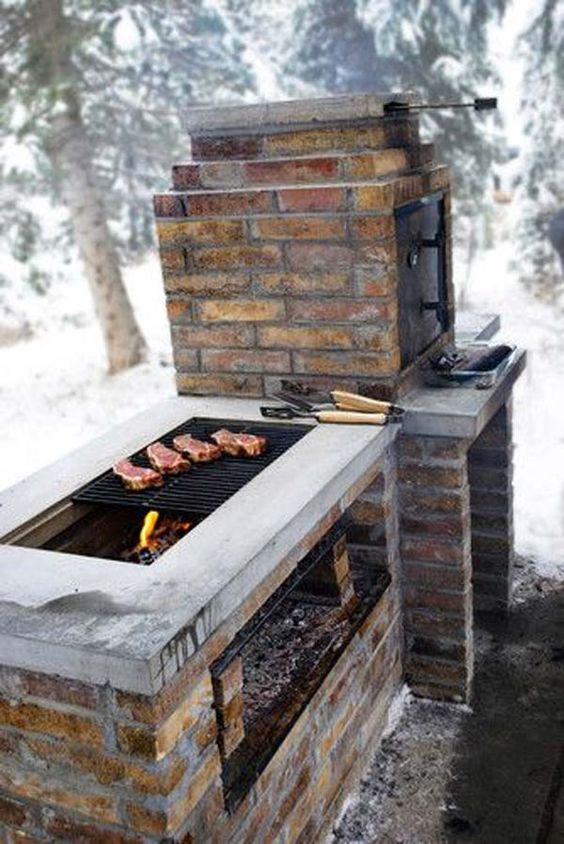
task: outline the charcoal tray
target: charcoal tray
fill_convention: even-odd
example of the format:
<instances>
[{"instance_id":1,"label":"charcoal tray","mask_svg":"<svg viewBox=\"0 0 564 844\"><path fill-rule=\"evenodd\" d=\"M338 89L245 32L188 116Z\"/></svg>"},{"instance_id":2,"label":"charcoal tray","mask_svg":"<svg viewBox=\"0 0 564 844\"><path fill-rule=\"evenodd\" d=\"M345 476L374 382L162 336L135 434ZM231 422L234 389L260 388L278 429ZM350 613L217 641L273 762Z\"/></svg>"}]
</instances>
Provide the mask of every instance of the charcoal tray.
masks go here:
<instances>
[{"instance_id":1,"label":"charcoal tray","mask_svg":"<svg viewBox=\"0 0 564 844\"><path fill-rule=\"evenodd\" d=\"M125 489L120 479L109 470L79 489L72 497L72 501L96 503L112 506L124 506L182 514L209 515L311 430L311 426L289 423L272 424L196 417L187 421L156 439L171 447L173 438L181 434L192 434L195 438L211 442L210 435L222 427L236 433L248 433L267 437L267 449L262 455L253 458L224 456L210 463L193 464L189 471L176 475L165 475L163 487L133 491ZM151 466L143 449L130 456L134 464L146 467Z\"/></svg>"}]
</instances>

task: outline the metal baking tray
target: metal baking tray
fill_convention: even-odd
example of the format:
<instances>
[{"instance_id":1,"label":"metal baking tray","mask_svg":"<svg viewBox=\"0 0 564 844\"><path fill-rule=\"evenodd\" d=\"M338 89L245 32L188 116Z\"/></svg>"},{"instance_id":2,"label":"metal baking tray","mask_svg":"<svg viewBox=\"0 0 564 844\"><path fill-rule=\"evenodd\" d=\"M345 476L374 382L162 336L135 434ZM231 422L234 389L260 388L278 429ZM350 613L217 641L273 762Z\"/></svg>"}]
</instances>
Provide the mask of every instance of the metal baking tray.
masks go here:
<instances>
[{"instance_id":1,"label":"metal baking tray","mask_svg":"<svg viewBox=\"0 0 564 844\"><path fill-rule=\"evenodd\" d=\"M515 359L517 346L507 344L510 350L505 358L493 369L484 371L468 370L460 370L449 372L439 372L427 365L423 370L423 376L424 382L427 386L445 388L460 388L489 389L497 383ZM485 343L473 343L459 348L466 349L490 348L491 344Z\"/></svg>"}]
</instances>

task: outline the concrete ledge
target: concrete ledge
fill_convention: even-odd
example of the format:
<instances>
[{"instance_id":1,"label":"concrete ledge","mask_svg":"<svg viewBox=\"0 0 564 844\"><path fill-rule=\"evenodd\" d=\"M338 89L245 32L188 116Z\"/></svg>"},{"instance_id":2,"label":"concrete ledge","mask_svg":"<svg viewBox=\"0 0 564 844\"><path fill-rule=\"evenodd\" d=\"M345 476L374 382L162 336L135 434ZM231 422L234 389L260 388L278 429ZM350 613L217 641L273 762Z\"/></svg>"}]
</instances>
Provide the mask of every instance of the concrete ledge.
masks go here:
<instances>
[{"instance_id":1,"label":"concrete ledge","mask_svg":"<svg viewBox=\"0 0 564 844\"><path fill-rule=\"evenodd\" d=\"M501 323L499 314L483 314L467 311L457 312L455 324L455 334L456 342L462 344L470 343L476 341L485 341L491 339L500 329Z\"/></svg>"},{"instance_id":2,"label":"concrete ledge","mask_svg":"<svg viewBox=\"0 0 564 844\"><path fill-rule=\"evenodd\" d=\"M263 132L266 127L276 127L280 130L293 128L299 125L359 121L383 116L385 104L392 101L408 104L419 102L418 97L411 92L393 93L375 93L341 94L340 95L320 98L246 104L206 105L194 106L183 115L183 125L191 135L208 134L226 134L239 131L249 131Z\"/></svg>"},{"instance_id":3,"label":"concrete ledge","mask_svg":"<svg viewBox=\"0 0 564 844\"><path fill-rule=\"evenodd\" d=\"M416 435L455 437L475 439L497 411L509 398L515 382L524 370L526 363L526 351L517 349L514 359L498 383L486 390L459 387L445 388L420 387L407 394L401 402L406 411L402 428L404 433Z\"/></svg>"},{"instance_id":4,"label":"concrete ledge","mask_svg":"<svg viewBox=\"0 0 564 844\"><path fill-rule=\"evenodd\" d=\"M314 425L309 433L167 552L151 568L9 545L0 545L0 663L95 683L109 682L118 689L153 694L233 611L298 545L359 478L373 466L399 431L398 427ZM261 419L258 401L216 398L206 399L183 397L158 405L0 495L3 534L70 495L79 485L109 467L117 457L128 454L192 415L235 419Z\"/></svg>"}]
</instances>

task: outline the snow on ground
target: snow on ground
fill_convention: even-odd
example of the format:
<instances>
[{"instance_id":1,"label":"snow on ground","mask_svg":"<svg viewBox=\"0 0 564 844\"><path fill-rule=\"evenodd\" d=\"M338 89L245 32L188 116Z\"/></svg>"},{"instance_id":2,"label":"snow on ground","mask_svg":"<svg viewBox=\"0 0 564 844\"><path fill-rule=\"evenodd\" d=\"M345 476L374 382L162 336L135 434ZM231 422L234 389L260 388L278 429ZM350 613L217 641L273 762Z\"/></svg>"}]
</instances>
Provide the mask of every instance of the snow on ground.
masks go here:
<instances>
[{"instance_id":1,"label":"snow on ground","mask_svg":"<svg viewBox=\"0 0 564 844\"><path fill-rule=\"evenodd\" d=\"M175 394L168 328L158 261L154 259L126 270L126 280L139 319L152 349L148 363L110 378L105 374L102 340L94 321L87 286L80 280L55 284L47 297L29 299L30 320L41 326L31 339L0 349L0 423L3 434L0 446L0 489L9 485L161 399ZM510 237L478 257L465 282L466 307L482 312L499 312L502 317L501 339L518 343L529 350L529 364L515 391L515 517L517 550L522 554L533 557L546 577L559 566L564 570L564 316L532 298L508 270L512 249ZM459 261L460 277L466 278L466 270Z\"/></svg>"},{"instance_id":2,"label":"snow on ground","mask_svg":"<svg viewBox=\"0 0 564 844\"><path fill-rule=\"evenodd\" d=\"M514 254L510 236L487 252L483 252L472 268L465 289L465 301L469 310L499 313L503 324L498 339L518 344L528 350L527 369L517 384L514 395L515 453L515 520L516 546L519 553L534 558L540 572L546 576L564 576L564 314L547 304L533 298L510 271L509 266Z\"/></svg>"},{"instance_id":3,"label":"snow on ground","mask_svg":"<svg viewBox=\"0 0 564 844\"><path fill-rule=\"evenodd\" d=\"M151 348L148 362L126 372L110 377L105 374L102 337L95 323L87 287L82 281L74 280L54 286L46 297L29 296L29 319L40 327L31 339L0 349L0 427L2 431L0 450L0 490L85 443L146 407L175 393L168 328L159 263L155 259L127 270L126 281L140 322Z\"/></svg>"}]
</instances>

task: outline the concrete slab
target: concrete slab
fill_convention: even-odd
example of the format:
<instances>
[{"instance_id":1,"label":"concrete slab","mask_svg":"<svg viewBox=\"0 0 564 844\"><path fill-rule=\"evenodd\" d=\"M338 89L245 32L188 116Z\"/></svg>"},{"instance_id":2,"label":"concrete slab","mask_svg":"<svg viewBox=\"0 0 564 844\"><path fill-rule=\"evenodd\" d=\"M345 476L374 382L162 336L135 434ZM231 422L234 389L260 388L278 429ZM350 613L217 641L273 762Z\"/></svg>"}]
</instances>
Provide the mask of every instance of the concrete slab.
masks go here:
<instances>
[{"instance_id":1,"label":"concrete slab","mask_svg":"<svg viewBox=\"0 0 564 844\"><path fill-rule=\"evenodd\" d=\"M155 692L245 598L297 545L360 476L371 467L398 433L398 427L314 425L309 433L160 558L157 564L147 567L0 544L0 664L12 665L96 683L111 682L116 688L145 693ZM71 494L80 484L111 466L118 457L129 454L192 415L235 419L260 419L259 401L181 397L154 407L0 495L0 522L3 536Z\"/></svg>"},{"instance_id":2,"label":"concrete slab","mask_svg":"<svg viewBox=\"0 0 564 844\"><path fill-rule=\"evenodd\" d=\"M221 105L206 104L192 107L183 116L183 123L189 133L195 135L239 131L247 133L252 130L260 132L266 127L277 127L279 131L301 125L327 123L358 121L382 116L384 112L384 105L391 101L408 104L417 103L419 99L413 92L371 92L275 102L241 103Z\"/></svg>"},{"instance_id":3,"label":"concrete slab","mask_svg":"<svg viewBox=\"0 0 564 844\"><path fill-rule=\"evenodd\" d=\"M523 350L516 350L514 357L500 381L489 389L466 388L462 387L444 388L420 387L410 392L400 400L406 411L402 428L405 433L432 436L443 436L475 439L497 411L509 398L515 382L525 368L527 353Z\"/></svg>"},{"instance_id":4,"label":"concrete slab","mask_svg":"<svg viewBox=\"0 0 564 844\"><path fill-rule=\"evenodd\" d=\"M501 325L500 316L497 314L484 314L466 311L459 311L456 316L455 327L455 338L457 343L462 344L471 343L477 341L485 341L491 339L499 330Z\"/></svg>"}]
</instances>

